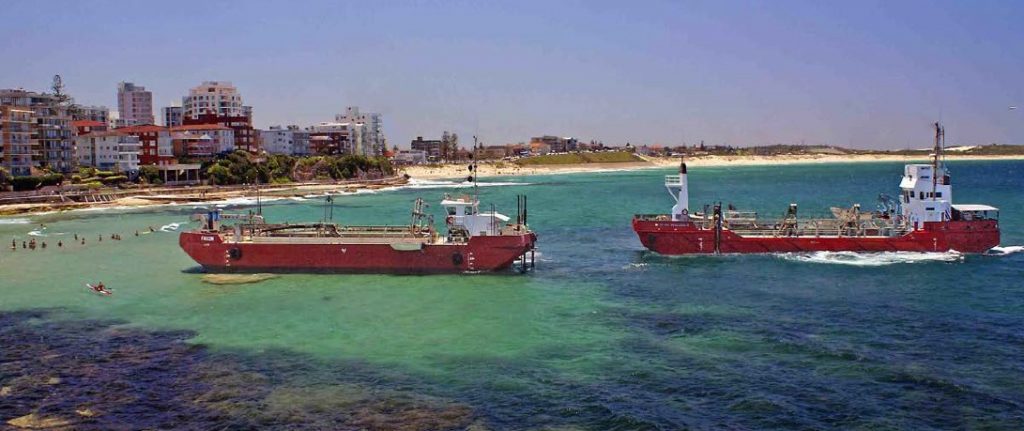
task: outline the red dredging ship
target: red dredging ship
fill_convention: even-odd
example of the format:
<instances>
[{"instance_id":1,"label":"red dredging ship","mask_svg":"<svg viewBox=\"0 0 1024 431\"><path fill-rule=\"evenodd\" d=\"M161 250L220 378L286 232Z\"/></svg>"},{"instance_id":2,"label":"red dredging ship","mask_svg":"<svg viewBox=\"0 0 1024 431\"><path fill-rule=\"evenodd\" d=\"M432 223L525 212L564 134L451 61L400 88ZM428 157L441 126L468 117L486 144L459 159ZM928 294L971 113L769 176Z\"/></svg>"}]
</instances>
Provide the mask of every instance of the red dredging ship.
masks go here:
<instances>
[{"instance_id":1,"label":"red dredging ship","mask_svg":"<svg viewBox=\"0 0 1024 431\"><path fill-rule=\"evenodd\" d=\"M260 214L223 214L215 210L202 215L203 228L179 234L180 247L208 272L314 272L415 274L438 273L489 272L510 269L518 259L524 272L531 265L537 235L527 227L526 196L520 196L515 223L509 223L510 218L494 211L480 213L478 199L469 196L454 198L446 195L441 204L447 212L445 234L434 231L433 217L423 213L426 206L422 199L416 199L409 225L348 226L325 222L301 224L267 224ZM221 226L220 219L234 219L238 222L230 226Z\"/></svg>"},{"instance_id":2,"label":"red dredging ship","mask_svg":"<svg viewBox=\"0 0 1024 431\"><path fill-rule=\"evenodd\" d=\"M936 122L935 144L931 164L907 164L900 184L901 194L898 200L881 196L878 211L862 213L858 204L848 209L832 207L833 218L811 219L797 219L797 205L791 204L783 219L766 222L759 220L755 212L724 209L720 203L696 213L689 213L687 175L685 161L681 165L679 175L666 176L665 186L676 201L671 214L635 215L632 222L633 228L645 248L664 255L723 253L775 253L824 251L891 252L895 251L983 253L999 244L998 209L987 205L953 204L950 178L942 159L944 129Z\"/></svg>"}]
</instances>

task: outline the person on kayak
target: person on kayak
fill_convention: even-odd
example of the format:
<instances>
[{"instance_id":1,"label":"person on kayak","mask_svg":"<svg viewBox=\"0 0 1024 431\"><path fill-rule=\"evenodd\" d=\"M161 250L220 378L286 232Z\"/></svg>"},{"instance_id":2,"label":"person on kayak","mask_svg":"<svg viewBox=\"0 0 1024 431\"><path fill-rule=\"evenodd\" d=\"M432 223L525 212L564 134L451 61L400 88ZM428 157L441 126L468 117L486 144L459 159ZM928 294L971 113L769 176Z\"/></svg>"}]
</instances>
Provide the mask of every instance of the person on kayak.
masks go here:
<instances>
[{"instance_id":1,"label":"person on kayak","mask_svg":"<svg viewBox=\"0 0 1024 431\"><path fill-rule=\"evenodd\" d=\"M102 281L97 284L97 285L91 287L97 292L102 293L106 293L107 291L105 288L105 286Z\"/></svg>"}]
</instances>

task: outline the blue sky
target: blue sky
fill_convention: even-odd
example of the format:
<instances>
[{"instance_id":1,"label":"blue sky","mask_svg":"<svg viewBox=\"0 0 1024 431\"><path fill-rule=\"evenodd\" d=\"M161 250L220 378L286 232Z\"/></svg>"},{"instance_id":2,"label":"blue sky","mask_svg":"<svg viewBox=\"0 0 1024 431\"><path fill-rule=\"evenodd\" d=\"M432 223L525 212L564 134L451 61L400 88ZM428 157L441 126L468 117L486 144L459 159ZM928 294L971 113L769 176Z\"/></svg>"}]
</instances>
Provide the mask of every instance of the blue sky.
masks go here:
<instances>
[{"instance_id":1,"label":"blue sky","mask_svg":"<svg viewBox=\"0 0 1024 431\"><path fill-rule=\"evenodd\" d=\"M1024 143L1024 108L1009 111L1008 106L1024 105L1024 1L906 1L870 2L770 1L646 2L562 1L270 2L266 1L68 2L7 0L0 7L5 37L0 40L0 87L45 90L56 72L79 103L116 106L116 83L125 79L153 90L155 109L176 101L203 80L231 80L254 109L256 126L326 122L348 105L383 114L389 143L405 146L417 135L438 137L445 128L467 138L476 133L488 144L524 141L535 135L550 134L602 140L606 143L715 144L820 143L863 148L913 148L929 146L931 121L942 118L949 143Z\"/></svg>"}]
</instances>

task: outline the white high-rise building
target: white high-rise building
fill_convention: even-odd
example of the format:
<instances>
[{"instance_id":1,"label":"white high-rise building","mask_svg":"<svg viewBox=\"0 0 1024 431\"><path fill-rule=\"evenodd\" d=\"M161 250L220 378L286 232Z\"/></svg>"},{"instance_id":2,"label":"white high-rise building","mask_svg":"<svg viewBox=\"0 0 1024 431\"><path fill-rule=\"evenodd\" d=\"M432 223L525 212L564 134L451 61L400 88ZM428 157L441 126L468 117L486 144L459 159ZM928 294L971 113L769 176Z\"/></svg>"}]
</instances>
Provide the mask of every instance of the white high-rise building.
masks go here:
<instances>
[{"instance_id":1,"label":"white high-rise building","mask_svg":"<svg viewBox=\"0 0 1024 431\"><path fill-rule=\"evenodd\" d=\"M104 170L112 170L122 172L138 170L141 145L139 137L115 130L112 131L95 132L77 136L75 140L79 165L95 167Z\"/></svg>"},{"instance_id":2,"label":"white high-rise building","mask_svg":"<svg viewBox=\"0 0 1024 431\"><path fill-rule=\"evenodd\" d=\"M382 115L378 113L361 113L358 107L347 107L344 114L336 114L335 121L339 123L347 123L359 129L358 139L352 142L353 150L354 154L372 156L382 155L386 148L386 142L382 128Z\"/></svg>"},{"instance_id":3,"label":"white high-rise building","mask_svg":"<svg viewBox=\"0 0 1024 431\"><path fill-rule=\"evenodd\" d=\"M121 125L128 126L148 124L155 124L152 103L152 93L141 86L128 82L120 82L118 85L118 110Z\"/></svg>"},{"instance_id":4,"label":"white high-rise building","mask_svg":"<svg viewBox=\"0 0 1024 431\"><path fill-rule=\"evenodd\" d=\"M294 130L287 128L283 128L280 126L272 126L267 130L260 130L259 133L261 142L261 146L263 150L270 154L275 154L292 155L295 153L294 140Z\"/></svg>"},{"instance_id":5,"label":"white high-rise building","mask_svg":"<svg viewBox=\"0 0 1024 431\"><path fill-rule=\"evenodd\" d=\"M225 117L236 117L251 116L251 107L243 106L242 98L235 87L229 82L223 81L207 81L198 86L190 89L188 96L183 97L182 103L183 117L194 119L205 113L210 113Z\"/></svg>"}]
</instances>

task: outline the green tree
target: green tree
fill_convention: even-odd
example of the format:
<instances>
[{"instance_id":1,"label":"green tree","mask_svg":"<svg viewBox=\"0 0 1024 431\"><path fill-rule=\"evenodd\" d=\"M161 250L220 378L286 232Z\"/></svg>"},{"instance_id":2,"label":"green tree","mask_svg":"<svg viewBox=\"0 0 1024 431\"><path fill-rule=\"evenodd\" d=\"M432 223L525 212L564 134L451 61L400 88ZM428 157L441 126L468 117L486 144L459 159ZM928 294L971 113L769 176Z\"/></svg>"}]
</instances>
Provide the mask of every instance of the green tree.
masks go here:
<instances>
[{"instance_id":1,"label":"green tree","mask_svg":"<svg viewBox=\"0 0 1024 431\"><path fill-rule=\"evenodd\" d=\"M157 184L161 182L160 177L160 173L159 169L155 166L150 165L146 165L139 168L139 178L150 184Z\"/></svg>"},{"instance_id":2,"label":"green tree","mask_svg":"<svg viewBox=\"0 0 1024 431\"><path fill-rule=\"evenodd\" d=\"M6 190L11 181L11 176L8 170L4 167L0 167L0 190Z\"/></svg>"},{"instance_id":3,"label":"green tree","mask_svg":"<svg viewBox=\"0 0 1024 431\"><path fill-rule=\"evenodd\" d=\"M228 168L220 164L214 164L209 167L206 172L207 177L214 182L214 184L222 185L233 184L235 183L233 176Z\"/></svg>"}]
</instances>

